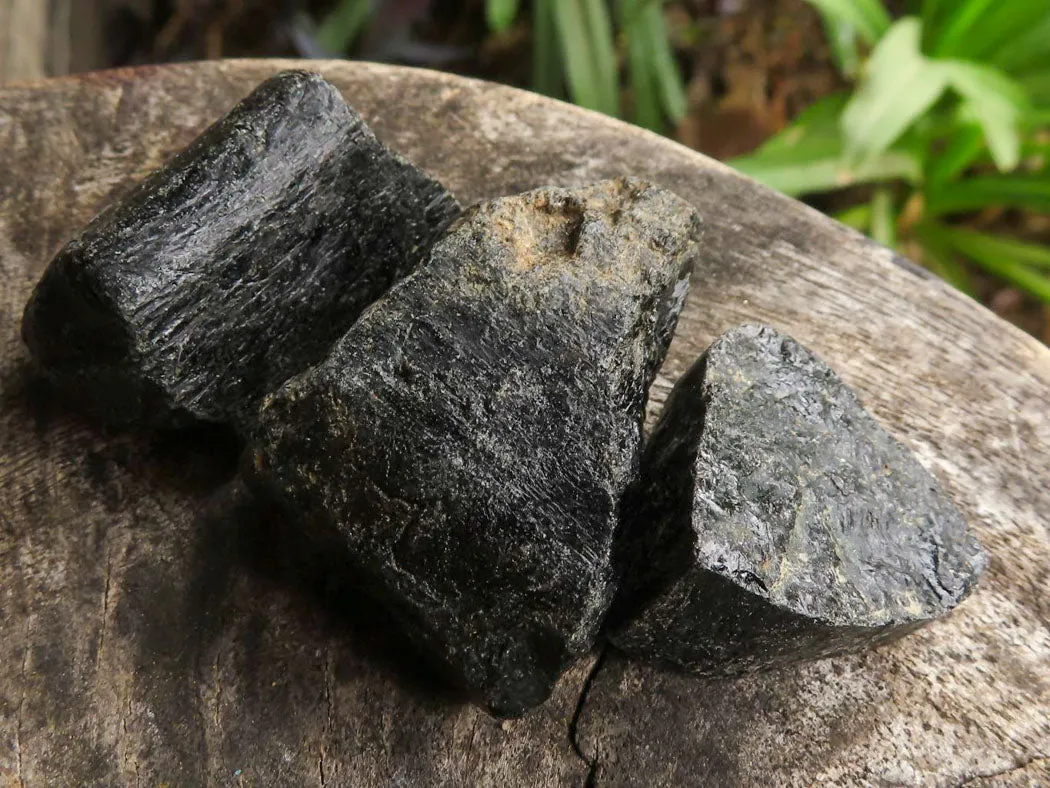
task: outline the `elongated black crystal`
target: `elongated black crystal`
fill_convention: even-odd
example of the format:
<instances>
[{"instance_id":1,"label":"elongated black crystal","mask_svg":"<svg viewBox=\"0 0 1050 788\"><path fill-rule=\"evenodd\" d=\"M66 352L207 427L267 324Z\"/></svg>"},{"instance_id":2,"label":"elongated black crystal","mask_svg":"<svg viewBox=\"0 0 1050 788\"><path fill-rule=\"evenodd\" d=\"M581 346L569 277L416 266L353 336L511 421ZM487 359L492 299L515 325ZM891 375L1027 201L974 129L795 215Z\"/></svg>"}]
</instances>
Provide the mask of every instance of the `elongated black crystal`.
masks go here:
<instances>
[{"instance_id":1,"label":"elongated black crystal","mask_svg":"<svg viewBox=\"0 0 1050 788\"><path fill-rule=\"evenodd\" d=\"M635 181L612 181L577 190L545 189L480 205L435 246L431 258L364 314L321 365L293 379L263 405L250 477L255 486L276 494L308 522L325 522L339 530L360 572L360 582L387 602L413 638L496 714L513 716L545 700L559 674L591 645L615 590L612 553L622 494L637 472L647 389L665 353L687 290L688 272L698 251L698 219L693 209L672 194Z\"/></svg>"},{"instance_id":2,"label":"elongated black crystal","mask_svg":"<svg viewBox=\"0 0 1050 788\"><path fill-rule=\"evenodd\" d=\"M733 673L857 649L893 638L953 609L970 591L987 561L978 543L930 473L865 411L854 393L815 355L770 327L744 326L721 336L676 386L644 455L642 479L631 495L623 550L631 565L618 612L625 618L610 636L615 645L633 656L667 662L700 673Z\"/></svg>"},{"instance_id":3,"label":"elongated black crystal","mask_svg":"<svg viewBox=\"0 0 1050 788\"><path fill-rule=\"evenodd\" d=\"M168 164L118 202L104 211L51 262L26 309L22 333L39 366L82 406L111 422L177 423L195 419L244 425L253 421L261 396L319 359L366 307L416 264L460 210L442 186L384 147L331 85L315 73L285 72L267 81Z\"/></svg>"}]
</instances>

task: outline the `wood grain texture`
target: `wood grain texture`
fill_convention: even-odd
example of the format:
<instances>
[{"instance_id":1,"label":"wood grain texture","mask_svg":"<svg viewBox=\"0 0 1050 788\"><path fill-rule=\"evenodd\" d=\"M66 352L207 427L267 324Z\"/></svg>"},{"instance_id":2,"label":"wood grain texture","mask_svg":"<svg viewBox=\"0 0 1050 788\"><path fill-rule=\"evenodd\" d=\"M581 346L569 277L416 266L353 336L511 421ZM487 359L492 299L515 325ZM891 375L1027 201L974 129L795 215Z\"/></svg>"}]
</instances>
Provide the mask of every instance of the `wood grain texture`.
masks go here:
<instances>
[{"instance_id":1,"label":"wood grain texture","mask_svg":"<svg viewBox=\"0 0 1050 788\"><path fill-rule=\"evenodd\" d=\"M119 9L136 11L140 18L149 18L148 0L0 0L0 85L38 80L46 76L59 76L103 67L109 60L106 37L108 24Z\"/></svg>"},{"instance_id":2,"label":"wood grain texture","mask_svg":"<svg viewBox=\"0 0 1050 788\"><path fill-rule=\"evenodd\" d=\"M29 376L17 330L24 301L50 255L99 209L164 161L265 77L290 64L258 60L108 72L0 92L0 777L30 785L134 784L573 785L592 773L598 785L817 783L1035 785L1045 781L1050 744L1050 351L965 297L851 231L680 146L615 121L522 92L436 73L349 63L311 63L336 83L386 142L438 176L465 202L545 184L572 185L625 173L650 178L696 204L706 223L706 252L667 362L651 393L654 416L672 383L715 335L742 321L768 321L816 350L856 388L876 416L940 478L993 557L978 591L951 617L877 652L731 681L705 682L606 657L587 682L591 662L567 675L549 705L523 720L500 724L439 689L390 632L382 615L346 591L323 546L305 545L271 512L258 510L232 482L234 446L217 435L141 437L106 435L62 412Z\"/></svg>"},{"instance_id":3,"label":"wood grain texture","mask_svg":"<svg viewBox=\"0 0 1050 788\"><path fill-rule=\"evenodd\" d=\"M0 0L0 84L25 80L39 79L47 73L49 5L48 0Z\"/></svg>"}]
</instances>

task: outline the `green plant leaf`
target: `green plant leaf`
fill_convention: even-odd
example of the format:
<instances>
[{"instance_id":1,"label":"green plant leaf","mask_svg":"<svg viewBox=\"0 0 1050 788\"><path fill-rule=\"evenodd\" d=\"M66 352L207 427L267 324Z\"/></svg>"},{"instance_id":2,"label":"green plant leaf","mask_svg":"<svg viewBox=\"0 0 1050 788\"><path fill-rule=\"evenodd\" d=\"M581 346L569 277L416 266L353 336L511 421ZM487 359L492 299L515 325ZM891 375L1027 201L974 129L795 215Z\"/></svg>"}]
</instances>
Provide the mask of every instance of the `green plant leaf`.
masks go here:
<instances>
[{"instance_id":1,"label":"green plant leaf","mask_svg":"<svg viewBox=\"0 0 1050 788\"><path fill-rule=\"evenodd\" d=\"M932 225L922 224L913 229L913 234L921 247L923 264L957 289L972 297L977 295L970 275L966 268L959 260L952 248L931 229Z\"/></svg>"},{"instance_id":2,"label":"green plant leaf","mask_svg":"<svg viewBox=\"0 0 1050 788\"><path fill-rule=\"evenodd\" d=\"M1013 47L1015 41L1026 37L1028 33L1050 19L1050 6L1040 0L1012 0L993 4L974 29L960 41L954 56L976 62L990 63L999 55ZM1041 47L1042 54L1050 51L1050 45L1044 37Z\"/></svg>"},{"instance_id":3,"label":"green plant leaf","mask_svg":"<svg viewBox=\"0 0 1050 788\"><path fill-rule=\"evenodd\" d=\"M1050 136L1040 137L1032 134L1022 142L1022 159L1035 161L1033 163L1038 170L1050 169ZM1046 116L1041 125L1050 127L1050 112L1046 112Z\"/></svg>"},{"instance_id":4,"label":"green plant leaf","mask_svg":"<svg viewBox=\"0 0 1050 788\"><path fill-rule=\"evenodd\" d=\"M991 207L1011 207L1046 213L1050 212L1050 173L1029 175L996 175L976 176L928 190L926 198L926 210L928 215L932 216L975 211Z\"/></svg>"},{"instance_id":5,"label":"green plant leaf","mask_svg":"<svg viewBox=\"0 0 1050 788\"><path fill-rule=\"evenodd\" d=\"M900 179L915 181L921 176L921 165L912 154L903 151L891 150L867 160L859 166L848 166L840 155L834 155L833 151L822 157L785 156L779 153L763 155L762 153L730 160L726 163L746 175L790 196L832 191L861 183L886 182Z\"/></svg>"},{"instance_id":6,"label":"green plant leaf","mask_svg":"<svg viewBox=\"0 0 1050 788\"><path fill-rule=\"evenodd\" d=\"M540 93L558 98L563 94L562 67L558 45L558 37L553 10L553 5L560 0L534 0L532 17L533 27L533 48L532 81L533 89Z\"/></svg>"},{"instance_id":7,"label":"green plant leaf","mask_svg":"<svg viewBox=\"0 0 1050 788\"><path fill-rule=\"evenodd\" d=\"M638 24L643 25L648 36L651 54L651 64L662 105L668 117L677 122L685 116L687 109L687 99L680 69L674 58L661 4L650 0L645 0L645 6Z\"/></svg>"},{"instance_id":8,"label":"green plant leaf","mask_svg":"<svg viewBox=\"0 0 1050 788\"><path fill-rule=\"evenodd\" d=\"M1050 271L1050 247L1021 241L1014 239L990 234L959 227L945 227L944 231L950 238L952 245L961 252L976 260L993 258L1010 261Z\"/></svg>"},{"instance_id":9,"label":"green plant leaf","mask_svg":"<svg viewBox=\"0 0 1050 788\"><path fill-rule=\"evenodd\" d=\"M839 212L832 215L833 218L841 223L860 231L866 233L871 225L872 214L872 210L870 202L862 203Z\"/></svg>"},{"instance_id":10,"label":"green plant leaf","mask_svg":"<svg viewBox=\"0 0 1050 788\"><path fill-rule=\"evenodd\" d=\"M919 13L922 23L923 35L922 50L927 53L932 51L933 43L936 39L943 22L943 13L945 6L940 0L921 0L921 8Z\"/></svg>"},{"instance_id":11,"label":"green plant leaf","mask_svg":"<svg viewBox=\"0 0 1050 788\"><path fill-rule=\"evenodd\" d=\"M885 8L879 0L806 0L809 4L815 7L830 25L851 27L868 45L873 45L891 28L891 20Z\"/></svg>"},{"instance_id":12,"label":"green plant leaf","mask_svg":"<svg viewBox=\"0 0 1050 788\"><path fill-rule=\"evenodd\" d=\"M828 96L808 107L791 125L769 140L753 154L731 160L728 164L771 187L793 196L816 192L831 191L859 183L884 182L900 179L915 183L922 179L922 161L917 151L905 146L897 147L857 164L852 163L844 156L844 142L838 120L849 94L841 93Z\"/></svg>"},{"instance_id":13,"label":"green plant leaf","mask_svg":"<svg viewBox=\"0 0 1050 788\"><path fill-rule=\"evenodd\" d=\"M943 149L932 156L927 169L927 181L934 185L942 185L956 178L975 163L985 150L984 134L980 126L973 122L966 122L960 118L951 132Z\"/></svg>"},{"instance_id":14,"label":"green plant leaf","mask_svg":"<svg viewBox=\"0 0 1050 788\"><path fill-rule=\"evenodd\" d=\"M1050 277L1021 264L1007 260L989 259L985 260L975 260L983 267L1007 281L1025 290L1045 303L1050 304Z\"/></svg>"},{"instance_id":15,"label":"green plant leaf","mask_svg":"<svg viewBox=\"0 0 1050 788\"><path fill-rule=\"evenodd\" d=\"M619 114L618 73L616 68L611 24L603 0L551 0L554 21L560 46L561 57L564 62L570 90L574 102L584 107L615 116Z\"/></svg>"},{"instance_id":16,"label":"green plant leaf","mask_svg":"<svg viewBox=\"0 0 1050 788\"><path fill-rule=\"evenodd\" d=\"M594 62L594 72L602 98L602 111L610 115L616 116L620 115L619 75L615 47L613 27L605 0L583 0L584 17Z\"/></svg>"},{"instance_id":17,"label":"green plant leaf","mask_svg":"<svg viewBox=\"0 0 1050 788\"><path fill-rule=\"evenodd\" d=\"M956 250L992 273L1024 289L1045 302L1050 303L1050 277L1030 265L1033 259L1038 259L1040 247L1034 248L1030 245L951 227L930 224L924 227L924 232Z\"/></svg>"},{"instance_id":18,"label":"green plant leaf","mask_svg":"<svg viewBox=\"0 0 1050 788\"><path fill-rule=\"evenodd\" d=\"M317 30L316 39L318 44L323 50L333 53L345 53L363 29L372 13L372 0L344 0L323 19Z\"/></svg>"},{"instance_id":19,"label":"green plant leaf","mask_svg":"<svg viewBox=\"0 0 1050 788\"><path fill-rule=\"evenodd\" d=\"M1050 67L1044 70L1029 72L1020 77L1021 84L1035 105L1050 109ZM1048 54L1048 61L1050 61L1050 54Z\"/></svg>"},{"instance_id":20,"label":"green plant leaf","mask_svg":"<svg viewBox=\"0 0 1050 788\"><path fill-rule=\"evenodd\" d=\"M627 44L628 68L631 78L635 122L656 131L662 130L664 115L676 121L684 117L687 110L687 99L680 69L675 60L664 18L661 3L654 0L618 0L616 5L618 22Z\"/></svg>"},{"instance_id":21,"label":"green plant leaf","mask_svg":"<svg viewBox=\"0 0 1050 788\"><path fill-rule=\"evenodd\" d=\"M967 38L973 34L973 29L987 12L994 4L1004 0L957 0L945 24L942 32L934 38L932 52L939 57L946 57L960 54L960 48Z\"/></svg>"},{"instance_id":22,"label":"green plant leaf","mask_svg":"<svg viewBox=\"0 0 1050 788\"><path fill-rule=\"evenodd\" d=\"M950 85L966 100L962 112L981 126L996 166L1002 171L1009 171L1015 168L1019 162L1020 152L1020 119L1030 110L1023 88L999 70L974 63L954 60L944 60L939 65L946 75Z\"/></svg>"},{"instance_id":23,"label":"green plant leaf","mask_svg":"<svg viewBox=\"0 0 1050 788\"><path fill-rule=\"evenodd\" d=\"M875 189L870 203L871 207L871 238L887 247L893 248L896 244L896 214L892 193L888 187L880 186Z\"/></svg>"},{"instance_id":24,"label":"green plant leaf","mask_svg":"<svg viewBox=\"0 0 1050 788\"><path fill-rule=\"evenodd\" d=\"M633 119L636 124L657 132L662 130L663 120L651 65L650 39L638 25L637 0L619 0L617 5L618 17L627 42L628 70L631 82L633 105Z\"/></svg>"},{"instance_id":25,"label":"green plant leaf","mask_svg":"<svg viewBox=\"0 0 1050 788\"><path fill-rule=\"evenodd\" d=\"M860 69L860 56L858 48L858 38L856 29L853 25L825 15L823 22L833 57L840 73L846 78L852 80L858 76Z\"/></svg>"},{"instance_id":26,"label":"green plant leaf","mask_svg":"<svg viewBox=\"0 0 1050 788\"><path fill-rule=\"evenodd\" d=\"M842 114L842 127L847 143L847 155L852 159L864 160L884 152L919 118L931 108L944 92L948 84L946 71L920 54L921 24L917 18L909 17L897 20L879 43L869 60L866 76Z\"/></svg>"},{"instance_id":27,"label":"green plant leaf","mask_svg":"<svg viewBox=\"0 0 1050 788\"><path fill-rule=\"evenodd\" d=\"M586 108L604 112L607 108L606 101L598 76L595 72L595 60L587 30L584 11L582 5L583 0L551 0L554 21L557 30L561 53L565 66L570 92L575 103Z\"/></svg>"},{"instance_id":28,"label":"green plant leaf","mask_svg":"<svg viewBox=\"0 0 1050 788\"><path fill-rule=\"evenodd\" d=\"M980 126L996 167L1003 172L1013 171L1020 162L1021 141L1018 117L1003 111L1001 107L991 102L985 103L969 101L962 106L962 110Z\"/></svg>"},{"instance_id":29,"label":"green plant leaf","mask_svg":"<svg viewBox=\"0 0 1050 788\"><path fill-rule=\"evenodd\" d=\"M520 0L486 0L486 18L489 28L493 31L498 33L506 31L514 22L518 16Z\"/></svg>"},{"instance_id":30,"label":"green plant leaf","mask_svg":"<svg viewBox=\"0 0 1050 788\"><path fill-rule=\"evenodd\" d=\"M823 145L822 150L826 151L830 140L835 155L840 155L843 147L842 136L839 120L841 113L849 98L849 93L842 92L830 95L818 100L797 116L789 126L765 142L758 151L767 155L778 151L795 152L802 150L818 141Z\"/></svg>"},{"instance_id":31,"label":"green plant leaf","mask_svg":"<svg viewBox=\"0 0 1050 788\"><path fill-rule=\"evenodd\" d=\"M1050 12L1044 11L1045 17L1023 30L1014 38L1008 41L989 57L989 63L1010 73L1017 73L1030 68L1045 66L1050 56Z\"/></svg>"}]
</instances>

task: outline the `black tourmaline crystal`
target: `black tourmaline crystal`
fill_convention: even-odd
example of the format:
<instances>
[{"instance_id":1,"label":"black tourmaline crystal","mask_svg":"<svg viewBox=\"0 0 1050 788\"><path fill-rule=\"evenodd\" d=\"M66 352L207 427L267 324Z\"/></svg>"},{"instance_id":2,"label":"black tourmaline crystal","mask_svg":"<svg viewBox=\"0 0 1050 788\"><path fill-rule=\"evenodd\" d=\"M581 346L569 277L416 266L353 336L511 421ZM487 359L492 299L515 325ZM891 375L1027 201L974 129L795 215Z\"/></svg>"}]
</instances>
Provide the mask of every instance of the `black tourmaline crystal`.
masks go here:
<instances>
[{"instance_id":1,"label":"black tourmaline crystal","mask_svg":"<svg viewBox=\"0 0 1050 788\"><path fill-rule=\"evenodd\" d=\"M425 256L433 241L460 212L456 203L441 185L385 148L329 82L314 74L288 71L265 82L170 163L100 215L51 262L26 309L22 333L41 369L86 409L113 423L176 424L196 419L250 426L263 395L322 357L365 308Z\"/></svg>"},{"instance_id":2,"label":"black tourmaline crystal","mask_svg":"<svg viewBox=\"0 0 1050 788\"><path fill-rule=\"evenodd\" d=\"M630 494L623 551L631 563L619 623L610 639L629 655L670 663L698 673L735 673L863 648L904 633L953 609L970 591L987 560L975 538L928 472L864 410L854 393L820 359L790 338L768 327L744 326L722 336L677 384L645 453L641 482Z\"/></svg>"},{"instance_id":3,"label":"black tourmaline crystal","mask_svg":"<svg viewBox=\"0 0 1050 788\"><path fill-rule=\"evenodd\" d=\"M384 600L417 642L496 714L513 716L545 700L559 674L591 645L613 595L616 575L611 563L622 495L637 473L647 388L663 358L687 290L688 273L698 252L698 219L692 208L673 195L639 182L619 180L574 190L545 189L480 205L436 245L428 262L378 301L338 343L325 362L293 379L263 405L249 477L307 520L336 527L354 559L361 583Z\"/></svg>"}]
</instances>

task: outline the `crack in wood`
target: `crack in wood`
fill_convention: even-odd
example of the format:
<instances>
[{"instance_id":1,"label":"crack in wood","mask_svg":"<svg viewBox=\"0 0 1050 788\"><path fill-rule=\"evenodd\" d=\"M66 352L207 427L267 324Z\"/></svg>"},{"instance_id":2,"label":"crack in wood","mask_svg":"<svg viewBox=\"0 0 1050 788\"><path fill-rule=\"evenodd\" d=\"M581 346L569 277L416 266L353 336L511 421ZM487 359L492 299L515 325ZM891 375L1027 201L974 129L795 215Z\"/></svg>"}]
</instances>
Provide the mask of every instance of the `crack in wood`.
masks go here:
<instances>
[{"instance_id":1,"label":"crack in wood","mask_svg":"<svg viewBox=\"0 0 1050 788\"><path fill-rule=\"evenodd\" d=\"M221 717L222 683L220 667L221 652L221 648L217 648L215 657L212 666L212 673L215 684L215 689L213 705L213 721L216 731L221 731L222 726ZM225 774L224 760L222 752L221 744L218 750L218 760L221 773Z\"/></svg>"},{"instance_id":2,"label":"crack in wood","mask_svg":"<svg viewBox=\"0 0 1050 788\"><path fill-rule=\"evenodd\" d=\"M606 645L601 649L595 662L584 681L571 719L569 724L568 733L570 744L577 757L589 768L583 788L594 788L597 784L597 776L600 762L598 745L595 741L595 752L590 758L585 754L579 741L578 725L594 681L604 665L610 647Z\"/></svg>"},{"instance_id":3,"label":"crack in wood","mask_svg":"<svg viewBox=\"0 0 1050 788\"><path fill-rule=\"evenodd\" d=\"M471 768L471 757L473 753L478 726L481 719L481 713L474 709L474 719L472 725L466 753L465 762L468 768Z\"/></svg>"},{"instance_id":4,"label":"crack in wood","mask_svg":"<svg viewBox=\"0 0 1050 788\"><path fill-rule=\"evenodd\" d=\"M22 553L19 549L17 563L23 590L26 597L26 605L27 611L21 663L20 668L20 696L16 714L15 740L16 760L16 784L21 787L25 785L23 777L24 771L22 737L25 704L27 696L27 684L28 666L33 634L32 629L32 616L27 613L32 608L29 598L29 591L25 581L26 577L25 569L22 564ZM25 547L29 547L30 540L27 534Z\"/></svg>"},{"instance_id":5,"label":"crack in wood","mask_svg":"<svg viewBox=\"0 0 1050 788\"><path fill-rule=\"evenodd\" d=\"M121 733L118 743L118 753L121 763L121 772L125 779L128 771L128 765L131 758L127 744L128 740L128 732L127 721L131 711L131 692L128 690L121 708L121 721L120 719ZM139 785L138 774L138 763L136 758L134 766L135 776L135 785Z\"/></svg>"},{"instance_id":6,"label":"crack in wood","mask_svg":"<svg viewBox=\"0 0 1050 788\"><path fill-rule=\"evenodd\" d=\"M110 548L107 553L106 571L98 647L96 653L95 668L96 676L101 674L101 666L107 626L111 586L112 566L112 551Z\"/></svg>"},{"instance_id":7,"label":"crack in wood","mask_svg":"<svg viewBox=\"0 0 1050 788\"><path fill-rule=\"evenodd\" d=\"M198 627L196 641L194 645L194 652L193 675L197 683L196 704L196 710L199 717L200 734L199 738L200 756L200 784L207 784L212 770L212 761L209 734L210 727L207 711L206 684L203 673L204 642L200 627Z\"/></svg>"},{"instance_id":8,"label":"crack in wood","mask_svg":"<svg viewBox=\"0 0 1050 788\"><path fill-rule=\"evenodd\" d=\"M332 729L334 710L334 703L332 695L332 663L330 646L326 645L324 653L323 676L323 694L326 710L326 719L322 730L319 751L318 769L320 786L324 788L327 784L327 778L325 769L326 745L326 739Z\"/></svg>"},{"instance_id":9,"label":"crack in wood","mask_svg":"<svg viewBox=\"0 0 1050 788\"><path fill-rule=\"evenodd\" d=\"M26 682L31 639L31 626L27 617L26 634L23 649L20 677L21 683L21 694L16 717L15 747L16 751L17 767L16 777L19 786L24 786L23 773L22 741L23 714L26 697Z\"/></svg>"}]
</instances>

